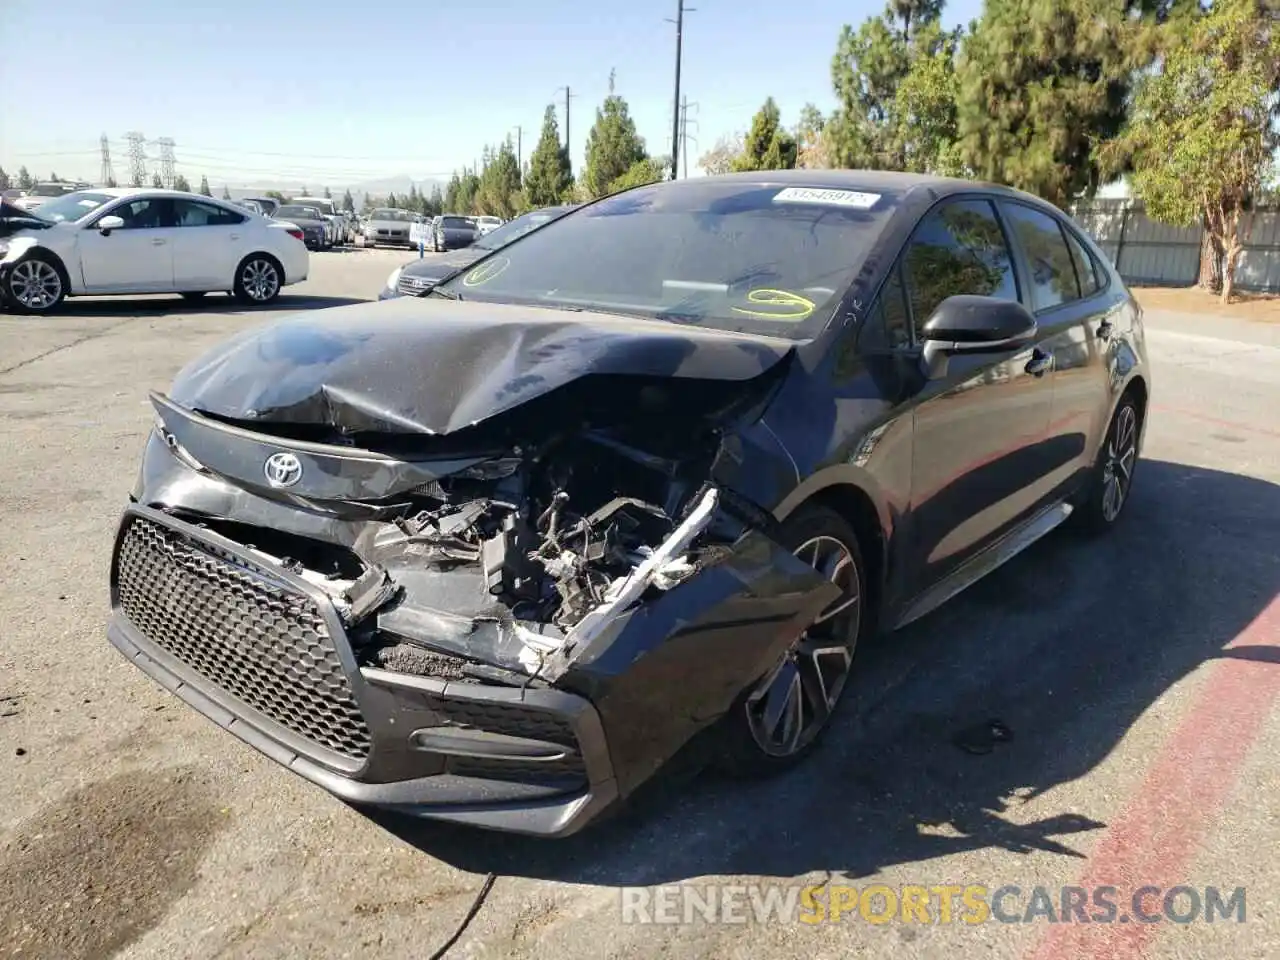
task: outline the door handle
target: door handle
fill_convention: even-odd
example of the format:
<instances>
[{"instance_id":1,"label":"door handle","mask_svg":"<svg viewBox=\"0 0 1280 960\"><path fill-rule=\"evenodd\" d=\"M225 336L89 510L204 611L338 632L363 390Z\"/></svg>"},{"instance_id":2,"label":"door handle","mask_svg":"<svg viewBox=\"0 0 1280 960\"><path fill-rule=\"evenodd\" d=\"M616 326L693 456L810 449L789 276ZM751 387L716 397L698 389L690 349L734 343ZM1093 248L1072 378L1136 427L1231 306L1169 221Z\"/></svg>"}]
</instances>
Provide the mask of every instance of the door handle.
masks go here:
<instances>
[{"instance_id":1,"label":"door handle","mask_svg":"<svg viewBox=\"0 0 1280 960\"><path fill-rule=\"evenodd\" d=\"M234 233L229 236L229 240L236 241L240 239L239 234L234 234Z\"/></svg>"},{"instance_id":2,"label":"door handle","mask_svg":"<svg viewBox=\"0 0 1280 960\"><path fill-rule=\"evenodd\" d=\"M151 242L153 246L161 246L166 244L167 240L160 238L152 238Z\"/></svg>"},{"instance_id":3,"label":"door handle","mask_svg":"<svg viewBox=\"0 0 1280 960\"><path fill-rule=\"evenodd\" d=\"M1025 365L1025 372L1036 377L1041 377L1051 369L1053 364L1053 354L1036 347L1031 358Z\"/></svg>"}]
</instances>

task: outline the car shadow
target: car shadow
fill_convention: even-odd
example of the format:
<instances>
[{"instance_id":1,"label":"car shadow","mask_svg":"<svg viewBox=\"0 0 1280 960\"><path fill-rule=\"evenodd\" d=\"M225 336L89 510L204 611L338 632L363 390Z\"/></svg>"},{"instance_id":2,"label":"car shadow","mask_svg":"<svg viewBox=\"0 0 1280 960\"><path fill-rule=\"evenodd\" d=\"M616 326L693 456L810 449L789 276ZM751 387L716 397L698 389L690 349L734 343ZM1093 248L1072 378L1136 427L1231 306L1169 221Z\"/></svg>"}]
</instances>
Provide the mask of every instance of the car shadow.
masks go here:
<instances>
[{"instance_id":1,"label":"car shadow","mask_svg":"<svg viewBox=\"0 0 1280 960\"><path fill-rule=\"evenodd\" d=\"M1044 851L1075 859L1104 823L1064 808L1032 823L1016 815L1020 803L1087 774L1110 754L1140 715L1174 684L1205 662L1228 656L1270 665L1280 663L1280 649L1266 646L1225 647L1280 593L1280 560L1268 546L1280 541L1280 485L1166 461L1142 461L1127 515L1110 535L1098 541L1061 529L923 620L864 648L835 725L815 754L787 775L761 783L672 775L646 789L616 817L563 840L551 841L470 830L381 813L375 820L430 855L471 871L607 885L648 885L710 875L792 877L819 870L862 877L891 866L987 848L1020 853ZM993 718L1007 726L1013 738L979 755L957 746L957 737L985 731Z\"/></svg>"},{"instance_id":2,"label":"car shadow","mask_svg":"<svg viewBox=\"0 0 1280 960\"><path fill-rule=\"evenodd\" d=\"M64 301L58 311L59 315L88 317L98 315L118 316L124 314L139 316L176 313L208 314L231 313L272 313L284 310L308 310L370 302L369 298L308 295L284 292L267 307L256 307L244 304L227 294L211 293L197 301L189 303L177 296L163 295L133 298L74 298Z\"/></svg>"}]
</instances>

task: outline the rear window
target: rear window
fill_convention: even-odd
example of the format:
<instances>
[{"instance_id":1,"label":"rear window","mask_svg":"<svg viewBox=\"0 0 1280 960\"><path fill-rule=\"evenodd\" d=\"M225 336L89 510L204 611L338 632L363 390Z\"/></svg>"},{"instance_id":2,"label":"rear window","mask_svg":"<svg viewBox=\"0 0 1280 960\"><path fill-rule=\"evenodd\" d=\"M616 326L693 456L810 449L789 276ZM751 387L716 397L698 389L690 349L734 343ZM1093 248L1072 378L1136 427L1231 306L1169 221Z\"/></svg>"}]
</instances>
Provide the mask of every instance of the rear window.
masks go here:
<instances>
[{"instance_id":1,"label":"rear window","mask_svg":"<svg viewBox=\"0 0 1280 960\"><path fill-rule=\"evenodd\" d=\"M471 228L474 224L471 220L461 217L442 217L442 226L446 228L463 229Z\"/></svg>"}]
</instances>

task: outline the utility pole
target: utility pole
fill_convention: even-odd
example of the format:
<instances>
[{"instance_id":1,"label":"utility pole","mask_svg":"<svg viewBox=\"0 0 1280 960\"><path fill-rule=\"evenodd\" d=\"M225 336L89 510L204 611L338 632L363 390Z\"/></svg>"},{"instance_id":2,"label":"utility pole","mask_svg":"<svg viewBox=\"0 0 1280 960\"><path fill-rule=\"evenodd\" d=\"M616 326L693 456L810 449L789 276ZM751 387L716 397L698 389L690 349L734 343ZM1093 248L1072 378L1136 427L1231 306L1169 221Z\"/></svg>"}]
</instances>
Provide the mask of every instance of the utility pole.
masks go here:
<instances>
[{"instance_id":1,"label":"utility pole","mask_svg":"<svg viewBox=\"0 0 1280 960\"><path fill-rule=\"evenodd\" d=\"M100 138L101 165L100 176L101 186L110 187L114 185L114 177L110 153L109 141L105 131Z\"/></svg>"},{"instance_id":2,"label":"utility pole","mask_svg":"<svg viewBox=\"0 0 1280 960\"><path fill-rule=\"evenodd\" d=\"M557 89L557 93L562 89L564 93L564 126L565 130L564 143L566 155L571 155L570 122L570 103L572 95L570 88L567 84L565 87Z\"/></svg>"},{"instance_id":3,"label":"utility pole","mask_svg":"<svg viewBox=\"0 0 1280 960\"><path fill-rule=\"evenodd\" d=\"M143 133L134 131L126 134L125 138L129 145L130 180L132 186L140 187L145 185L146 171L145 137Z\"/></svg>"},{"instance_id":4,"label":"utility pole","mask_svg":"<svg viewBox=\"0 0 1280 960\"><path fill-rule=\"evenodd\" d=\"M676 26L676 44L675 75L673 105L672 162L672 181L678 177L679 162L681 113L681 94L680 90L682 50L683 17L686 12L694 12L696 8L685 7L684 0L677 0L677 18L673 21L666 17L667 22L674 22Z\"/></svg>"},{"instance_id":5,"label":"utility pole","mask_svg":"<svg viewBox=\"0 0 1280 960\"><path fill-rule=\"evenodd\" d=\"M517 135L517 153L518 169L523 173L522 152L522 126L518 126L515 128Z\"/></svg>"}]
</instances>

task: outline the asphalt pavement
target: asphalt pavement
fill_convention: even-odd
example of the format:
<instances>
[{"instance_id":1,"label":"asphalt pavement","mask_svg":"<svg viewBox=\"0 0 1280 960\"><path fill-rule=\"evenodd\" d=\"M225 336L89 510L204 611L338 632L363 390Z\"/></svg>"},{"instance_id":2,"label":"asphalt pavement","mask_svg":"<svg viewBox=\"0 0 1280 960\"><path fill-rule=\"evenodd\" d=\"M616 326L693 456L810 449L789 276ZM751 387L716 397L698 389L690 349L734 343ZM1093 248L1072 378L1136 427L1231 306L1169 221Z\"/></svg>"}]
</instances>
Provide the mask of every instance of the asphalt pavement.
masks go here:
<instances>
[{"instance_id":1,"label":"asphalt pavement","mask_svg":"<svg viewBox=\"0 0 1280 960\"><path fill-rule=\"evenodd\" d=\"M74 300L54 319L0 316L0 958L426 958L453 933L490 872L498 878L450 958L836 958L880 956L1014 958L1280 956L1280 708L1280 346L1274 328L1211 318L1147 314L1155 382L1146 448L1123 524L1098 543L1060 531L925 619L866 648L832 733L808 763L782 779L744 785L707 775L663 780L618 818L565 841L540 841L364 815L300 780L194 713L124 661L104 639L111 539L153 417L145 396L212 343L275 315L374 298L389 271L412 253L353 249L312 255L312 276L267 311L245 311L221 296L193 308L176 298ZM1137 917L1067 926L1027 908L1040 886L1058 908L1063 887L1148 884L1156 912L1166 889L1245 891L1245 920L1142 923ZM906 887L1019 887L986 923L849 908L848 889L882 884L898 899ZM848 908L840 923L754 918L760 895L826 884ZM707 901L747 903L705 919ZM1009 736L985 738L996 719Z\"/></svg>"}]
</instances>

